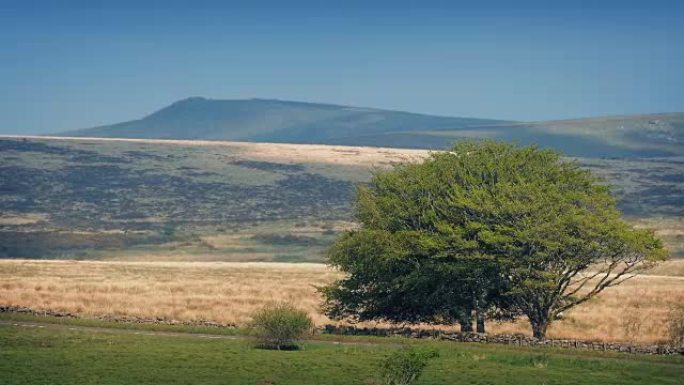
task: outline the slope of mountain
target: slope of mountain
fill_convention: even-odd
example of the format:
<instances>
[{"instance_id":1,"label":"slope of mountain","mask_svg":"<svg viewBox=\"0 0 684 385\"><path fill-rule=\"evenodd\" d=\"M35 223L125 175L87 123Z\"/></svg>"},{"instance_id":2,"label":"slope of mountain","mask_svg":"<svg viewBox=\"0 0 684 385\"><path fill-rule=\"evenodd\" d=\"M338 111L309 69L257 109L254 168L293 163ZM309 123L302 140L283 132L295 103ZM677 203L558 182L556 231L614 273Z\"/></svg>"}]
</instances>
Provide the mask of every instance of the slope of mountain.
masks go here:
<instances>
[{"instance_id":1,"label":"slope of mountain","mask_svg":"<svg viewBox=\"0 0 684 385\"><path fill-rule=\"evenodd\" d=\"M362 144L368 145L390 142L395 147L416 147L416 143L423 148L439 148L452 141L470 137L486 137L554 148L571 155L583 157L649 157L680 156L684 155L684 113L653 114L592 118L568 120L502 124L456 129L398 132L337 140L331 143Z\"/></svg>"},{"instance_id":2,"label":"slope of mountain","mask_svg":"<svg viewBox=\"0 0 684 385\"><path fill-rule=\"evenodd\" d=\"M310 144L333 144L435 149L444 148L454 141L465 138L491 138L555 148L570 155L585 157L655 157L684 155L684 113L655 114L541 122L518 122L484 119L435 116L396 111L322 104L260 99L238 100L216 100L201 98L189 98L177 102L139 120L67 132L65 136L135 138L154 139L183 139L228 140Z\"/></svg>"},{"instance_id":3,"label":"slope of mountain","mask_svg":"<svg viewBox=\"0 0 684 385\"><path fill-rule=\"evenodd\" d=\"M500 120L442 117L394 111L323 104L260 99L238 100L216 100L194 97L176 102L139 120L68 132L67 135L80 136L163 139L193 139L322 143L334 138L347 137L407 130L440 129L507 123Z\"/></svg>"}]
</instances>

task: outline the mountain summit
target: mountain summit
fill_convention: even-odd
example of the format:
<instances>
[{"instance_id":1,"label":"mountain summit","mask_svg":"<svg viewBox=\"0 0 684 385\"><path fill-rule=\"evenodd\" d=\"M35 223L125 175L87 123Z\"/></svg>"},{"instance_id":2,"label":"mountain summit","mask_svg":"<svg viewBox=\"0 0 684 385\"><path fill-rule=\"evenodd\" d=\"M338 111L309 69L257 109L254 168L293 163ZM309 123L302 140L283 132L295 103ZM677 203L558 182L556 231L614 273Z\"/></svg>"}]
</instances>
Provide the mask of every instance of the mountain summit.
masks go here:
<instances>
[{"instance_id":1,"label":"mountain summit","mask_svg":"<svg viewBox=\"0 0 684 385\"><path fill-rule=\"evenodd\" d=\"M636 115L541 122L517 122L488 119L437 116L381 109L267 99L219 100L200 97L193 97L178 101L141 119L110 125L65 132L64 136L133 138L154 139L184 139L298 143L335 144L434 149L446 148L451 143L462 138L490 138L554 148L570 155L586 157L642 157L684 155L684 113Z\"/></svg>"},{"instance_id":2,"label":"mountain summit","mask_svg":"<svg viewBox=\"0 0 684 385\"><path fill-rule=\"evenodd\" d=\"M506 123L498 120L444 117L386 110L325 104L286 101L266 99L218 100L199 97L192 97L178 101L139 120L73 131L66 134L83 136L169 139L192 139L258 141L304 143L325 143L363 136L405 131L444 129Z\"/></svg>"}]
</instances>

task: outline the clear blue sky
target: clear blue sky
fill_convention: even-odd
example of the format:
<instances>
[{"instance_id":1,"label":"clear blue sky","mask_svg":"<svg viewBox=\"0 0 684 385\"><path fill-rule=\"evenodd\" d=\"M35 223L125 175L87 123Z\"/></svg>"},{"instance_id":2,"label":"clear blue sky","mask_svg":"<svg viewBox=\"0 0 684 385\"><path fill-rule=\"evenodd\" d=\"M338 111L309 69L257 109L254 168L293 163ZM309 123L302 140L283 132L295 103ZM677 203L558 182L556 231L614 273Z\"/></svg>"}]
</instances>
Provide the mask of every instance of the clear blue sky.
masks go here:
<instances>
[{"instance_id":1,"label":"clear blue sky","mask_svg":"<svg viewBox=\"0 0 684 385\"><path fill-rule=\"evenodd\" d=\"M289 1L214 2L200 1L62 1L0 0L0 133L45 133L136 119L181 98L196 96L225 99L258 97L334 103L448 115L525 120L538 120L651 112L684 111L684 7L673 1L500 1L434 2L427 0L305 2Z\"/></svg>"}]
</instances>

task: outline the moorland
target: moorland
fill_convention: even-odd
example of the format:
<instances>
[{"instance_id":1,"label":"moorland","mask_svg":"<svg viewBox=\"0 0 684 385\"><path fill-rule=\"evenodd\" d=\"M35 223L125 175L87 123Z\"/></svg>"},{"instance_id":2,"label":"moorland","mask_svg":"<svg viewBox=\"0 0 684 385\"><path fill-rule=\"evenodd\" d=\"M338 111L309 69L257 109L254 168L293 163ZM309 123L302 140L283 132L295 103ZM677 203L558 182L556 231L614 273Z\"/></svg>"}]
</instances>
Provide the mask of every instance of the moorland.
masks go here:
<instances>
[{"instance_id":1,"label":"moorland","mask_svg":"<svg viewBox=\"0 0 684 385\"><path fill-rule=\"evenodd\" d=\"M0 313L0 369L10 374L6 383L190 383L380 383L376 371L390 352L405 344L427 346L440 352L420 383L571 383L600 384L676 383L683 370L680 357L660 357L537 347L516 347L371 337L317 336L296 353L255 350L243 331L255 310L274 302L289 302L306 311L318 327L332 323L322 312L320 289L342 275L324 264L326 249L343 231L354 228L353 198L357 184L368 183L374 171L405 162L417 162L456 139L476 137L533 142L559 149L610 184L625 218L635 226L652 228L663 240L673 258L567 312L551 326L548 337L643 344L667 344L673 311L684 301L684 161L681 143L681 113L529 123L462 118L447 118L372 109L263 101L236 103L194 99L182 101L140 120L65 134L108 137L0 137L0 287L0 307L31 311ZM489 334L531 334L523 319L513 322L486 322ZM283 142L299 144L222 141L218 139ZM357 327L389 327L383 323L365 323ZM322 123L330 129L315 132ZM439 327L448 332L457 327Z\"/></svg>"},{"instance_id":2,"label":"moorland","mask_svg":"<svg viewBox=\"0 0 684 385\"><path fill-rule=\"evenodd\" d=\"M429 151L367 147L199 141L130 140L59 138L4 138L0 141L0 258L242 261L319 262L323 260L323 252L339 232L354 226L351 205L356 184L368 181L374 167L385 168L399 162L416 161L428 155ZM675 257L684 255L684 182L684 161L681 157L651 158L576 158L578 162L602 176L613 188L624 216L637 225L656 229Z\"/></svg>"}]
</instances>

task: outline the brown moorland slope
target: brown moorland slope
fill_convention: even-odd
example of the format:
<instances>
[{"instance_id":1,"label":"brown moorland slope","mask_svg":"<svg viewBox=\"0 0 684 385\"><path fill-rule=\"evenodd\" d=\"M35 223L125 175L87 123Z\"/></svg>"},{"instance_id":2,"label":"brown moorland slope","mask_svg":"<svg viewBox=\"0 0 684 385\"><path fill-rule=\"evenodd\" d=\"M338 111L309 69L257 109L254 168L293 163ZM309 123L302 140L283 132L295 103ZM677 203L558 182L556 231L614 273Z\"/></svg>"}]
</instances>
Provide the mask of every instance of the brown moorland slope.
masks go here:
<instances>
[{"instance_id":1,"label":"brown moorland slope","mask_svg":"<svg viewBox=\"0 0 684 385\"><path fill-rule=\"evenodd\" d=\"M417 161L428 155L429 151L367 147L172 140L24 137L1 137L0 142L0 258L197 260L250 261L321 261L324 249L340 231L353 226L351 205L355 184L368 181L373 168L389 167L398 162ZM620 206L629 219L640 225L656 228L676 257L684 254L684 158L662 158L578 159L580 163L601 175L614 187Z\"/></svg>"}]
</instances>

